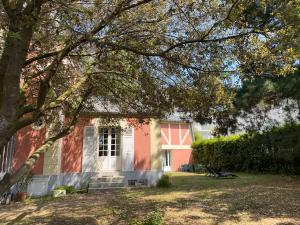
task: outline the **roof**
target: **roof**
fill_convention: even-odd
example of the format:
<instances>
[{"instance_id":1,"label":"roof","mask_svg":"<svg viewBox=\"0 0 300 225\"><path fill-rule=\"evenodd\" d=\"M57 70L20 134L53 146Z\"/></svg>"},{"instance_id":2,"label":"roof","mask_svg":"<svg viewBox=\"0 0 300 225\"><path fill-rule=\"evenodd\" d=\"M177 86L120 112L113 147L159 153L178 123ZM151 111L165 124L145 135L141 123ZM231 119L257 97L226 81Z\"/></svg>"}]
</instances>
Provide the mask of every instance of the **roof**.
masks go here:
<instances>
[{"instance_id":1,"label":"roof","mask_svg":"<svg viewBox=\"0 0 300 225\"><path fill-rule=\"evenodd\" d=\"M162 121L169 122L182 122L191 123L192 121L193 120L189 117L181 113L177 112L175 112L175 113L168 116L164 119L162 119Z\"/></svg>"},{"instance_id":2,"label":"roof","mask_svg":"<svg viewBox=\"0 0 300 225\"><path fill-rule=\"evenodd\" d=\"M82 113L82 114L87 116L102 117L106 117L123 118L127 117L134 118L159 118L159 116L154 114L148 113L129 112L125 113L116 105L111 103L112 102L105 100L100 99L102 98L96 98L92 99L90 107L85 109ZM169 115L168 115L164 118L161 119L162 122L178 122L191 123L192 119L183 113L177 112L174 113Z\"/></svg>"}]
</instances>

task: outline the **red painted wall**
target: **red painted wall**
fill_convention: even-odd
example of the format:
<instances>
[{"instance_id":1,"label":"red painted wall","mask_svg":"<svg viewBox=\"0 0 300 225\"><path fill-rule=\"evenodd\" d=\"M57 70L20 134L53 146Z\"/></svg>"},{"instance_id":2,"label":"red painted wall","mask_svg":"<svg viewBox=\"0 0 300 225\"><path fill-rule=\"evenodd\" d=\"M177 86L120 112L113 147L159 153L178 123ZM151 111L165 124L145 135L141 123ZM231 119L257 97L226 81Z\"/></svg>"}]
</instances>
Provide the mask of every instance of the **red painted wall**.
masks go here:
<instances>
[{"instance_id":1,"label":"red painted wall","mask_svg":"<svg viewBox=\"0 0 300 225\"><path fill-rule=\"evenodd\" d=\"M176 123L162 123L161 125L161 129L163 134L161 138L162 145L169 145L167 144L174 145L181 145L181 140L184 140L182 144L183 145L191 145L192 143L192 135L189 124L185 124L181 123L182 124ZM187 136L185 136L187 132L188 132ZM170 132L170 136L169 138L169 134ZM170 143L167 142L169 141ZM169 129L170 127L170 131ZM167 137L167 141L166 139Z\"/></svg>"},{"instance_id":2,"label":"red painted wall","mask_svg":"<svg viewBox=\"0 0 300 225\"><path fill-rule=\"evenodd\" d=\"M164 134L168 140L169 138L169 134L168 136L169 132L169 124L165 123L161 124L161 126L162 133L164 133ZM164 136L162 134L161 141L162 145L167 145L168 143Z\"/></svg>"},{"instance_id":3,"label":"red painted wall","mask_svg":"<svg viewBox=\"0 0 300 225\"><path fill-rule=\"evenodd\" d=\"M91 118L80 118L76 126L75 127L74 131L63 139L62 156L61 154L62 160L61 171L62 173L75 172L81 172L82 166L82 162L83 140L83 136L84 126L91 125Z\"/></svg>"},{"instance_id":4,"label":"red painted wall","mask_svg":"<svg viewBox=\"0 0 300 225\"><path fill-rule=\"evenodd\" d=\"M165 123L161 124L162 129L162 133L165 133L165 138L162 134L161 140L162 138L162 144L165 145L169 145L167 144L180 146L185 145L191 145L193 140L192 139L192 134L190 128L190 124L186 123L187 124L181 123L172 122L168 123ZM172 171L178 171L181 166L181 165L191 163L192 161L192 153L191 155L192 150L188 149L175 149L171 150L170 148L171 152L171 159ZM170 132L170 136L169 138L169 134ZM167 142L169 141L170 143Z\"/></svg>"},{"instance_id":5,"label":"red painted wall","mask_svg":"<svg viewBox=\"0 0 300 225\"><path fill-rule=\"evenodd\" d=\"M144 170L151 170L151 146L150 129L150 125L148 124L143 124L139 126L134 128L134 169L139 171Z\"/></svg>"},{"instance_id":6,"label":"red painted wall","mask_svg":"<svg viewBox=\"0 0 300 225\"><path fill-rule=\"evenodd\" d=\"M171 134L171 144L174 145L180 145L179 127L179 124L170 124Z\"/></svg>"},{"instance_id":7,"label":"red painted wall","mask_svg":"<svg viewBox=\"0 0 300 225\"><path fill-rule=\"evenodd\" d=\"M192 134L190 128L191 127L187 124L181 124L181 129L182 137L189 129L189 132L186 138L183 143L183 145L191 145L193 141L192 138Z\"/></svg>"},{"instance_id":8,"label":"red painted wall","mask_svg":"<svg viewBox=\"0 0 300 225\"><path fill-rule=\"evenodd\" d=\"M83 135L84 126L91 125L92 118L80 118L78 123L72 133L63 139L62 151L61 153L62 160L61 171L62 173L75 172L81 172L82 161ZM16 171L34 151L37 148L44 142L46 129L34 130L29 126L22 129L16 134L16 143L13 161L13 171ZM151 170L151 149L150 126L149 124L145 123L134 128L134 169L140 171L147 170ZM191 150L172 150L172 170L177 172L182 164L191 163L192 160L191 155ZM179 124L171 124L171 136L172 144L179 144ZM41 156L33 170L33 174L43 174L43 165L44 157ZM191 133L190 132L183 145L188 145L192 143ZM181 128L182 135L189 129L189 124L183 125L182 123ZM167 135L168 124L162 124L162 129ZM162 143L166 145L164 138L162 138Z\"/></svg>"},{"instance_id":9,"label":"red painted wall","mask_svg":"<svg viewBox=\"0 0 300 225\"><path fill-rule=\"evenodd\" d=\"M176 149L178 150L172 150L171 153L171 159L172 171L178 171L181 165L185 164L192 163L192 150L181 150Z\"/></svg>"},{"instance_id":10,"label":"red painted wall","mask_svg":"<svg viewBox=\"0 0 300 225\"><path fill-rule=\"evenodd\" d=\"M24 162L31 156L38 147L42 145L45 139L45 135L46 129L44 128L37 130L34 129L30 126L26 126L28 127L23 128L17 132L16 136L16 140L14 154L12 162L12 167L14 172L19 169ZM43 154L37 161L32 171L33 174L43 174L43 165L44 159Z\"/></svg>"}]
</instances>

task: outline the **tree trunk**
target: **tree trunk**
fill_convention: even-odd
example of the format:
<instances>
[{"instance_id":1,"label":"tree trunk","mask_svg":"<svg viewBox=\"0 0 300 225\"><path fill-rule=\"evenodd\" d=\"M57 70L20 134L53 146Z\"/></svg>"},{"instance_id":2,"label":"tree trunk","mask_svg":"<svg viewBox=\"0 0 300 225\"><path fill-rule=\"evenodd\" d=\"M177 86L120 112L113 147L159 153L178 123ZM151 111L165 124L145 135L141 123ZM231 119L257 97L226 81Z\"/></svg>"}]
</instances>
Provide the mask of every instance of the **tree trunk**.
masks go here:
<instances>
[{"instance_id":1,"label":"tree trunk","mask_svg":"<svg viewBox=\"0 0 300 225\"><path fill-rule=\"evenodd\" d=\"M7 34L5 38L4 47L0 60L0 149L2 150L3 146L11 137L14 134L13 129L17 120L17 116L18 110L20 110L22 106L22 102L20 100L20 85L22 68L26 59L34 28L36 24L35 16L34 13L39 13L40 9L40 5L37 5L32 11L30 15L16 10L14 11L8 8L9 25ZM31 15L32 21L29 23L27 17Z\"/></svg>"},{"instance_id":2,"label":"tree trunk","mask_svg":"<svg viewBox=\"0 0 300 225\"><path fill-rule=\"evenodd\" d=\"M29 125L34 123L36 121L41 117L41 113L36 113L30 117L21 119L22 120L14 121L11 123L1 131L0 132L0 154L2 154L4 145L6 144L17 131Z\"/></svg>"}]
</instances>

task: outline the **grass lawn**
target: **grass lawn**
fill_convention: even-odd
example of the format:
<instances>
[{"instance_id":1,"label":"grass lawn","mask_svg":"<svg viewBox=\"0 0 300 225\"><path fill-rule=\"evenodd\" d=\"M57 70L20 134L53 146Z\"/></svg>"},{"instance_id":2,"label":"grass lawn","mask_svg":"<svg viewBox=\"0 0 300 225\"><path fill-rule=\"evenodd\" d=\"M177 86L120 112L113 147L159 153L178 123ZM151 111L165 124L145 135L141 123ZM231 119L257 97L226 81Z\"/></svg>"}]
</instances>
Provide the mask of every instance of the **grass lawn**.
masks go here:
<instances>
[{"instance_id":1,"label":"grass lawn","mask_svg":"<svg viewBox=\"0 0 300 225\"><path fill-rule=\"evenodd\" d=\"M182 224L186 225L199 224L225 224L229 225L234 224L246 225L252 224L300 225L300 177L291 177L275 175L260 175L240 174L238 179L219 179L206 177L202 175L186 173L170 173L173 187L165 189L151 188L134 189L127 191L110 192L95 194L73 194L61 199L42 198L29 200L26 204L22 203L15 203L8 206L0 206L0 224L14 224L73 225L86 224L90 225L103 224L140 224L136 222L142 219L151 212L156 212L162 216L164 224Z\"/></svg>"}]
</instances>

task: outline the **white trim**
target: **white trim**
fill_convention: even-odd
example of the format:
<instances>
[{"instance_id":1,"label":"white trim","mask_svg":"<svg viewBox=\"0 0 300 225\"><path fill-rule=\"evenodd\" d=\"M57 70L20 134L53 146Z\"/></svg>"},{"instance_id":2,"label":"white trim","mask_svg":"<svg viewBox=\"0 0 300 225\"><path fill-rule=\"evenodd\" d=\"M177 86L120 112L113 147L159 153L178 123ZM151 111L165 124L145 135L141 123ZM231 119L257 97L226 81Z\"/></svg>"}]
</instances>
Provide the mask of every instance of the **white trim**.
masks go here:
<instances>
[{"instance_id":1,"label":"white trim","mask_svg":"<svg viewBox=\"0 0 300 225\"><path fill-rule=\"evenodd\" d=\"M174 149L190 150L192 149L190 145L162 145L162 149L164 150L169 149L173 150Z\"/></svg>"},{"instance_id":2,"label":"white trim","mask_svg":"<svg viewBox=\"0 0 300 225\"><path fill-rule=\"evenodd\" d=\"M171 144L172 143L171 140L171 132L170 123L168 124L168 128L169 142L167 143Z\"/></svg>"},{"instance_id":3,"label":"white trim","mask_svg":"<svg viewBox=\"0 0 300 225\"><path fill-rule=\"evenodd\" d=\"M185 140L186 140L187 136L189 133L189 128L183 138L183 140L182 138L180 143L182 146Z\"/></svg>"},{"instance_id":4,"label":"white trim","mask_svg":"<svg viewBox=\"0 0 300 225\"><path fill-rule=\"evenodd\" d=\"M131 129L131 135L126 135L126 130L123 132L121 132L121 154L122 156L120 162L121 160L121 170L124 171L134 171L134 138L135 132L133 127L126 125L125 127L124 125L124 129Z\"/></svg>"},{"instance_id":5,"label":"white trim","mask_svg":"<svg viewBox=\"0 0 300 225\"><path fill-rule=\"evenodd\" d=\"M97 148L96 143L97 145L97 130L95 126L93 125L86 125L88 126L84 126L83 134L83 138L82 157L82 172L94 172L95 168L95 151ZM87 130L90 129L90 133L92 129L93 131L93 135L89 136L87 134Z\"/></svg>"},{"instance_id":6,"label":"white trim","mask_svg":"<svg viewBox=\"0 0 300 225\"><path fill-rule=\"evenodd\" d=\"M98 159L97 157L98 162L103 163L105 160L107 164L107 168L106 168L103 166L102 165L100 170L101 172L110 171L121 171L122 169L122 163L121 165L122 157L122 135L121 128L117 127L99 127L98 129L98 133L100 136L99 132L100 128L109 130L108 131L107 146L108 146L107 150L107 154L106 156L104 155L100 156L99 153L100 149L99 148L99 141L98 142L97 150L98 152ZM112 149L112 129L120 129L120 131L118 134L120 139L119 148L119 155L117 155L117 146L115 143L115 150L112 150L116 153L112 157L111 153L112 151L111 147ZM99 139L99 137L98 135L98 141Z\"/></svg>"},{"instance_id":7,"label":"white trim","mask_svg":"<svg viewBox=\"0 0 300 225\"><path fill-rule=\"evenodd\" d=\"M171 157L172 151L169 149L167 150L162 151L162 168L164 172L167 172L172 171L172 155Z\"/></svg>"},{"instance_id":8,"label":"white trim","mask_svg":"<svg viewBox=\"0 0 300 225\"><path fill-rule=\"evenodd\" d=\"M168 144L172 144L170 142L162 130L161 131L162 135Z\"/></svg>"},{"instance_id":9,"label":"white trim","mask_svg":"<svg viewBox=\"0 0 300 225\"><path fill-rule=\"evenodd\" d=\"M1 180L5 173L10 173L12 168L12 162L14 147L15 140L13 136L3 147L2 155L1 153L0 156L0 180Z\"/></svg>"}]
</instances>

